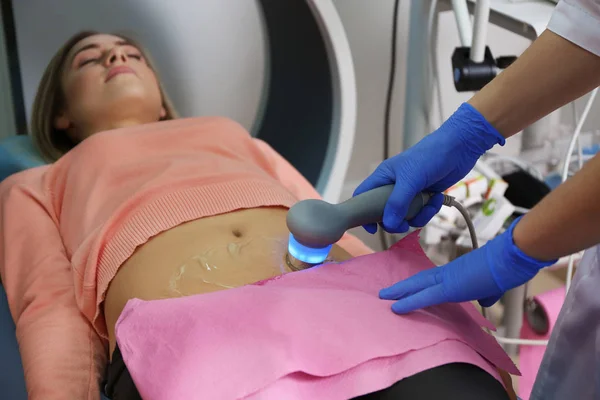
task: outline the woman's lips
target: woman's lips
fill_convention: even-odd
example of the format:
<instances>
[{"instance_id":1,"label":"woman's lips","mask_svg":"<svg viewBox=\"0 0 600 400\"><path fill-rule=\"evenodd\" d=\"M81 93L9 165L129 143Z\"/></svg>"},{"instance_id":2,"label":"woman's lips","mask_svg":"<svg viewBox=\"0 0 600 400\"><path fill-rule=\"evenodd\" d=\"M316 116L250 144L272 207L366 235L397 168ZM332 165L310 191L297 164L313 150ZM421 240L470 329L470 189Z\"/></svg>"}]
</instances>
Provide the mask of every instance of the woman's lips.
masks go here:
<instances>
[{"instance_id":1,"label":"woman's lips","mask_svg":"<svg viewBox=\"0 0 600 400\"><path fill-rule=\"evenodd\" d=\"M105 82L107 82L117 75L126 73L130 73L135 74L135 72L132 68L125 66L117 66L110 69L106 77Z\"/></svg>"}]
</instances>

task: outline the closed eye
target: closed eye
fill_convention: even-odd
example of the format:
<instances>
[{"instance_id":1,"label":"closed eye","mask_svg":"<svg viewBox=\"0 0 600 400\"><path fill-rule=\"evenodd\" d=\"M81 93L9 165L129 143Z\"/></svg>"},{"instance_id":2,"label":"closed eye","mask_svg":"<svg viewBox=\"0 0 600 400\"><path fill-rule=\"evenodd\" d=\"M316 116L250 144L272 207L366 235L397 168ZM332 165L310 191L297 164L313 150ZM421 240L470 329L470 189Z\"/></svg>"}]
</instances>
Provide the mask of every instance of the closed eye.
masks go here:
<instances>
[{"instance_id":1,"label":"closed eye","mask_svg":"<svg viewBox=\"0 0 600 400\"><path fill-rule=\"evenodd\" d=\"M84 66L93 62L95 62L99 60L98 58L89 58L84 60L79 63L79 68L83 67Z\"/></svg>"}]
</instances>

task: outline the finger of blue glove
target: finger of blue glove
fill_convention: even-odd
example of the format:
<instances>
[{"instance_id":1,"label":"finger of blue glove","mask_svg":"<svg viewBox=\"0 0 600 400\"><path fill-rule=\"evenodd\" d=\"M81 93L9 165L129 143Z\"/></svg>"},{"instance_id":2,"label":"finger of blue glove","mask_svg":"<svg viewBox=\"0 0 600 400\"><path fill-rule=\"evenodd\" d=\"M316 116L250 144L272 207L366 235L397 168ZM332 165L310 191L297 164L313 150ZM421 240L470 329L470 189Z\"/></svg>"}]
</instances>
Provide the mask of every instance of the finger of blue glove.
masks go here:
<instances>
[{"instance_id":1,"label":"finger of blue glove","mask_svg":"<svg viewBox=\"0 0 600 400\"><path fill-rule=\"evenodd\" d=\"M391 307L393 312L397 314L405 314L420 309L440 304L441 303L447 302L443 286L439 284L427 288L423 290L397 301Z\"/></svg>"},{"instance_id":2,"label":"finger of blue glove","mask_svg":"<svg viewBox=\"0 0 600 400\"><path fill-rule=\"evenodd\" d=\"M355 189L353 193L353 197L359 195L363 193L382 186L394 183L393 178L387 175L382 169L381 165ZM373 234L377 232L378 228L376 223L368 224L362 226L368 233Z\"/></svg>"},{"instance_id":3,"label":"finger of blue glove","mask_svg":"<svg viewBox=\"0 0 600 400\"><path fill-rule=\"evenodd\" d=\"M408 222L404 220L396 230L395 232L391 232L394 233L407 233L410 228L410 226Z\"/></svg>"},{"instance_id":4,"label":"finger of blue glove","mask_svg":"<svg viewBox=\"0 0 600 400\"><path fill-rule=\"evenodd\" d=\"M371 234L375 234L377 231L378 230L377 223L373 223L369 224L363 225L363 227L367 232Z\"/></svg>"},{"instance_id":5,"label":"finger of blue glove","mask_svg":"<svg viewBox=\"0 0 600 400\"><path fill-rule=\"evenodd\" d=\"M499 301L502 296L502 293L501 295L493 296L478 300L478 303L483 307L490 307L496 303L498 301Z\"/></svg>"},{"instance_id":6,"label":"finger of blue glove","mask_svg":"<svg viewBox=\"0 0 600 400\"><path fill-rule=\"evenodd\" d=\"M359 185L353 192L353 197L376 188L386 185L393 184L394 180L393 176L387 176L387 174L381 171L381 165Z\"/></svg>"},{"instance_id":7,"label":"finger of blue glove","mask_svg":"<svg viewBox=\"0 0 600 400\"><path fill-rule=\"evenodd\" d=\"M382 227L386 232L394 234L400 234L405 233L410 229L410 225L407 221L403 220L397 227L393 228L389 228L385 227L382 222Z\"/></svg>"},{"instance_id":8,"label":"finger of blue glove","mask_svg":"<svg viewBox=\"0 0 600 400\"><path fill-rule=\"evenodd\" d=\"M379 295L380 298L386 300L398 300L402 298L413 294L438 284L442 281L440 280L438 268L433 268L418 273L387 288L380 290Z\"/></svg>"},{"instance_id":9,"label":"finger of blue glove","mask_svg":"<svg viewBox=\"0 0 600 400\"><path fill-rule=\"evenodd\" d=\"M386 230L387 231L393 233L400 233L399 229L403 221L405 221L405 217L409 206L417 193L403 182L396 182L384 209L383 220L383 224Z\"/></svg>"},{"instance_id":10,"label":"finger of blue glove","mask_svg":"<svg viewBox=\"0 0 600 400\"><path fill-rule=\"evenodd\" d=\"M415 227L422 227L426 225L439 211L442 206L444 199L444 195L441 193L436 193L430 198L428 202L421 210L416 216L408 221L409 225Z\"/></svg>"}]
</instances>

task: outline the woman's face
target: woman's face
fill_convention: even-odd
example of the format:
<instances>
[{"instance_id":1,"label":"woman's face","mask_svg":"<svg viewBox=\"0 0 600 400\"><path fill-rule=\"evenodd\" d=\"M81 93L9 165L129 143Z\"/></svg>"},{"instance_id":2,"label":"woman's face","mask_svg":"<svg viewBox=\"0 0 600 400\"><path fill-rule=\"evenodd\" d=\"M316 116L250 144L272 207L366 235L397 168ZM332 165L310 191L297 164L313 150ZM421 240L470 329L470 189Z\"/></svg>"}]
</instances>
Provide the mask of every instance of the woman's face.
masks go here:
<instances>
[{"instance_id":1,"label":"woman's face","mask_svg":"<svg viewBox=\"0 0 600 400\"><path fill-rule=\"evenodd\" d=\"M83 39L74 46L67 56L62 73L62 89L64 96L64 107L55 118L55 128L68 131L72 139L78 142L97 132L110 129L159 121L165 114L159 86L156 76L145 60L140 50L119 37L106 34L98 34Z\"/></svg>"}]
</instances>

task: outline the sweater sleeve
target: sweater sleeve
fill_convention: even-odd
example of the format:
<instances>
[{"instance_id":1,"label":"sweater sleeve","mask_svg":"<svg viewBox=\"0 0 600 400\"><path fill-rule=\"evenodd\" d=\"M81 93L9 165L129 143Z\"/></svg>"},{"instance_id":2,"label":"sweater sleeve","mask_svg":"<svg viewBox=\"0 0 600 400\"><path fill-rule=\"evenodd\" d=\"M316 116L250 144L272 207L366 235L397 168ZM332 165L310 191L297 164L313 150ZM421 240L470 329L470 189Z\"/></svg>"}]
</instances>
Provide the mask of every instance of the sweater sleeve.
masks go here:
<instances>
[{"instance_id":1,"label":"sweater sleeve","mask_svg":"<svg viewBox=\"0 0 600 400\"><path fill-rule=\"evenodd\" d=\"M106 350L105 345L78 308L75 293L74 272L62 242L50 201L42 189L42 174L35 169L9 178L0 187L0 275L7 294L11 313L16 325L16 333L22 360L29 400L78 399L100 399L99 381L106 365Z\"/></svg>"},{"instance_id":2,"label":"sweater sleeve","mask_svg":"<svg viewBox=\"0 0 600 400\"><path fill-rule=\"evenodd\" d=\"M259 139L254 139L256 144L268 161L272 172L278 181L299 200L310 199L321 199L321 197L314 187L284 158L265 142ZM360 240L347 232L338 243L341 247L354 257L372 253L374 252Z\"/></svg>"}]
</instances>

